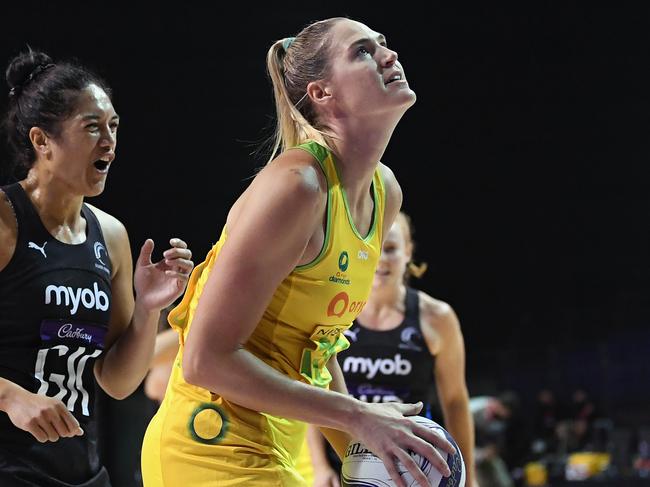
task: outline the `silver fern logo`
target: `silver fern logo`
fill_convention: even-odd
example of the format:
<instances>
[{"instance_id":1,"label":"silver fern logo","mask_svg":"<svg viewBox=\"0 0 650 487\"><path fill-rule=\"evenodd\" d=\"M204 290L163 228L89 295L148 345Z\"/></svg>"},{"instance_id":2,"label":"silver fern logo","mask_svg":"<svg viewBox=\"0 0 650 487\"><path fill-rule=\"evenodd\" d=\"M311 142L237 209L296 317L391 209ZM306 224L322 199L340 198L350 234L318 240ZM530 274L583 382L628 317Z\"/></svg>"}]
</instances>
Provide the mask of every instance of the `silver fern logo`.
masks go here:
<instances>
[{"instance_id":1,"label":"silver fern logo","mask_svg":"<svg viewBox=\"0 0 650 487\"><path fill-rule=\"evenodd\" d=\"M397 346L401 349L405 349L417 351L422 351L422 346L414 341L422 339L420 332L417 328L413 327L407 327L402 330L400 338L402 342Z\"/></svg>"},{"instance_id":2,"label":"silver fern logo","mask_svg":"<svg viewBox=\"0 0 650 487\"><path fill-rule=\"evenodd\" d=\"M94 251L96 259L103 265L106 266L106 264L102 259L102 251L105 257L107 254L106 249L102 243L100 242L95 242L94 245Z\"/></svg>"}]
</instances>

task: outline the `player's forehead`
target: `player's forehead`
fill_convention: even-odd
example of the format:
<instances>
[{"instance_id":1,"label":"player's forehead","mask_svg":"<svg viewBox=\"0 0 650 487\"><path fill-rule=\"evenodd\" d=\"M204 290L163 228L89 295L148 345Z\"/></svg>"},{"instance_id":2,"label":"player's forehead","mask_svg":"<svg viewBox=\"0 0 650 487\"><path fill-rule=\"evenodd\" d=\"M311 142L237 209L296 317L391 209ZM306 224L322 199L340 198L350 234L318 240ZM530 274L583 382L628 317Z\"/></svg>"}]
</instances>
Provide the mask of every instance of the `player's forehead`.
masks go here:
<instances>
[{"instance_id":1,"label":"player's forehead","mask_svg":"<svg viewBox=\"0 0 650 487\"><path fill-rule=\"evenodd\" d=\"M385 42L385 38L382 33L377 32L361 22L349 19L342 19L333 26L331 31L332 39L332 44L338 48L345 49L361 40L366 39L383 43Z\"/></svg>"}]
</instances>

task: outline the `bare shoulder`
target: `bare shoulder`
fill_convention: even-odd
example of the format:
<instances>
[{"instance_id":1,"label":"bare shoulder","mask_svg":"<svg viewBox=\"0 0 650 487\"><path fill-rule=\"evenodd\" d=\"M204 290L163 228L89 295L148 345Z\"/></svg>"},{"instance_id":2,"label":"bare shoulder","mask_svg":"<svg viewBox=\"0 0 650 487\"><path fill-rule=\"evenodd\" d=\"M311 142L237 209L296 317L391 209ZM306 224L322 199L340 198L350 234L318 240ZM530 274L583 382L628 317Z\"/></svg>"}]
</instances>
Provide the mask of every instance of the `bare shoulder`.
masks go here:
<instances>
[{"instance_id":1,"label":"bare shoulder","mask_svg":"<svg viewBox=\"0 0 650 487\"><path fill-rule=\"evenodd\" d=\"M7 195L4 191L0 190L0 234L4 236L7 231L12 232L15 238L17 231L17 225L15 213ZM2 240L4 243L4 238Z\"/></svg>"},{"instance_id":2,"label":"bare shoulder","mask_svg":"<svg viewBox=\"0 0 650 487\"><path fill-rule=\"evenodd\" d=\"M402 191L394 173L388 166L380 162L379 165L380 172L383 180L387 197L387 204L397 205L398 211L401 206L402 198Z\"/></svg>"},{"instance_id":3,"label":"bare shoulder","mask_svg":"<svg viewBox=\"0 0 650 487\"><path fill-rule=\"evenodd\" d=\"M260 173L258 177L266 180L267 183L275 180L276 177L282 177L281 181L287 181L290 185L290 189L309 194L321 194L327 191L327 181L318 161L311 154L304 150L295 148L286 151L268 164Z\"/></svg>"},{"instance_id":4,"label":"bare shoulder","mask_svg":"<svg viewBox=\"0 0 650 487\"><path fill-rule=\"evenodd\" d=\"M268 207L279 204L289 213L313 210L317 212L325 206L328 186L326 178L317 160L309 153L300 149L291 149L283 153L264 167L255 177L249 186L234 204L229 213L226 226L231 230L238 220L241 214L251 210L257 211L260 205Z\"/></svg>"},{"instance_id":5,"label":"bare shoulder","mask_svg":"<svg viewBox=\"0 0 650 487\"><path fill-rule=\"evenodd\" d=\"M418 291L418 293L420 304L420 312L422 317L426 319L426 321L436 328L445 327L453 327L457 326L458 321L455 313L452 307L447 302L434 298L422 291Z\"/></svg>"},{"instance_id":6,"label":"bare shoulder","mask_svg":"<svg viewBox=\"0 0 650 487\"><path fill-rule=\"evenodd\" d=\"M384 184L385 192L385 204L382 235L385 236L395 220L401 208L403 196L401 188L392 170L380 161L379 166L380 173Z\"/></svg>"},{"instance_id":7,"label":"bare shoulder","mask_svg":"<svg viewBox=\"0 0 650 487\"><path fill-rule=\"evenodd\" d=\"M421 328L432 355L439 356L441 351L455 349L448 346L455 344L460 343L461 332L458 320L452 307L447 303L443 301L432 297L422 291L418 291Z\"/></svg>"},{"instance_id":8,"label":"bare shoulder","mask_svg":"<svg viewBox=\"0 0 650 487\"><path fill-rule=\"evenodd\" d=\"M9 262L15 250L18 232L16 217L12 206L6 194L0 190L0 270L4 268Z\"/></svg>"},{"instance_id":9,"label":"bare shoulder","mask_svg":"<svg viewBox=\"0 0 650 487\"><path fill-rule=\"evenodd\" d=\"M116 243L127 237L126 227L117 218L102 210L90 204L86 203L93 213L94 213L98 220L107 243L111 242Z\"/></svg>"},{"instance_id":10,"label":"bare shoulder","mask_svg":"<svg viewBox=\"0 0 650 487\"><path fill-rule=\"evenodd\" d=\"M128 235L125 226L118 219L102 210L92 205L88 204L88 206L98 219L113 267L113 278L121 268L124 263L128 262L131 258L131 250Z\"/></svg>"}]
</instances>

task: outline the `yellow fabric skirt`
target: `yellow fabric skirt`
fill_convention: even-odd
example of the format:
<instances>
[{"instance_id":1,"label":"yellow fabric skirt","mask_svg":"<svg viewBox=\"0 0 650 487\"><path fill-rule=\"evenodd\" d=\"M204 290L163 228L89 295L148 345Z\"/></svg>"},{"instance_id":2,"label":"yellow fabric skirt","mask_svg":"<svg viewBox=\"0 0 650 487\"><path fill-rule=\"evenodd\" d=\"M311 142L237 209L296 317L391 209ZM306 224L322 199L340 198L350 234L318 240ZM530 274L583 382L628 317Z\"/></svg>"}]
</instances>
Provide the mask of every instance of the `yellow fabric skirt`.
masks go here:
<instances>
[{"instance_id":1,"label":"yellow fabric skirt","mask_svg":"<svg viewBox=\"0 0 650 487\"><path fill-rule=\"evenodd\" d=\"M305 487L309 485L297 470L296 463L305 442L306 425L302 422L280 418L250 410L229 402L200 388L189 385L174 375L182 375L181 368L175 364L164 401L149 425L144 438L141 457L144 487L178 487L182 486L203 487L214 486Z\"/></svg>"}]
</instances>

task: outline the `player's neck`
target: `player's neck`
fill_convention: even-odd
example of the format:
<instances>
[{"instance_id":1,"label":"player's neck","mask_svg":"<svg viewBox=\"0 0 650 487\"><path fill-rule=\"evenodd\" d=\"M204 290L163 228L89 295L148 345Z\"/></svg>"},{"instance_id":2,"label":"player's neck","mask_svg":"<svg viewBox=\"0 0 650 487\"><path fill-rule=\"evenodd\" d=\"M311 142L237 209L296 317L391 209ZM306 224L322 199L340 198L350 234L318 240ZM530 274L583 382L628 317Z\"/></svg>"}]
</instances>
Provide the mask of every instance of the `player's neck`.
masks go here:
<instances>
[{"instance_id":1,"label":"player's neck","mask_svg":"<svg viewBox=\"0 0 650 487\"><path fill-rule=\"evenodd\" d=\"M47 227L51 225L75 228L80 225L81 219L80 213L83 202L83 196L73 194L67 191L53 178L50 180L46 181L43 175L38 175L34 172L30 171L26 179L21 182L22 186L35 207L42 221Z\"/></svg>"},{"instance_id":2,"label":"player's neck","mask_svg":"<svg viewBox=\"0 0 650 487\"><path fill-rule=\"evenodd\" d=\"M338 124L332 131L336 136L330 139L334 153L342 185L345 189L350 204L353 205L368 195L374 172L384 153L394 128L378 127L374 130L366 126L360 127L352 125L360 122L356 120Z\"/></svg>"},{"instance_id":3,"label":"player's neck","mask_svg":"<svg viewBox=\"0 0 650 487\"><path fill-rule=\"evenodd\" d=\"M378 316L388 311L403 310L405 294L406 291L403 285L396 286L386 285L384 286L378 286L373 289L364 310L365 312L366 309L374 315Z\"/></svg>"}]
</instances>

